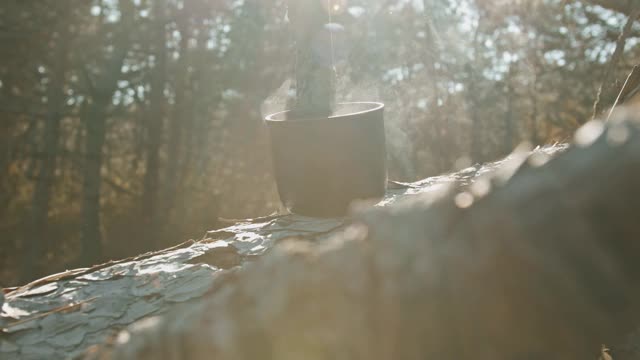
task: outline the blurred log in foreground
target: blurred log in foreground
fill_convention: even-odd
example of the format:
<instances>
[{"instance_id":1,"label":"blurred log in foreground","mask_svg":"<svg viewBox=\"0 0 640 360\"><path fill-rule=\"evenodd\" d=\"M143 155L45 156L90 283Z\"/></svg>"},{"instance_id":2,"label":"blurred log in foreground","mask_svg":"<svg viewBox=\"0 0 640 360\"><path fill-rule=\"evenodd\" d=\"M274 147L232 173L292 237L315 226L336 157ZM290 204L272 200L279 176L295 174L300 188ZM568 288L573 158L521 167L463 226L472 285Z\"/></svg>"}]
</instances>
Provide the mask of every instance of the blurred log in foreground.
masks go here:
<instances>
[{"instance_id":1,"label":"blurred log in foreground","mask_svg":"<svg viewBox=\"0 0 640 360\"><path fill-rule=\"evenodd\" d=\"M541 153L530 156L518 156L489 179L481 179L468 187L453 186L440 193L431 192L399 205L366 211L341 233L326 242L317 244L293 240L279 244L273 251L229 277L215 291L202 300L158 318L147 319L121 334L109 354L98 352L95 357L115 359L469 359L596 359L603 343L611 347L614 360L633 358L632 346L616 346L640 323L638 295L640 231L636 215L640 213L640 120L637 108L618 111L616 119L607 125L591 122L578 132L574 147L550 160Z\"/></svg>"}]
</instances>

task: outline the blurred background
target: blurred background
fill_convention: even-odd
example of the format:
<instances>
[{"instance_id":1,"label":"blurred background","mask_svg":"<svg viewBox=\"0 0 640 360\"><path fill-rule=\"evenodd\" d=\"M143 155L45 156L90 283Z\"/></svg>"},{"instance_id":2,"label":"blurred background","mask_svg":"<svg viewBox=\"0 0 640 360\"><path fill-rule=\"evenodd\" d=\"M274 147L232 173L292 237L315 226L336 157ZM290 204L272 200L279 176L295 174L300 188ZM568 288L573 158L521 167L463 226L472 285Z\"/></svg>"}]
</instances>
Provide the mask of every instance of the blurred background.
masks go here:
<instances>
[{"instance_id":1,"label":"blurred background","mask_svg":"<svg viewBox=\"0 0 640 360\"><path fill-rule=\"evenodd\" d=\"M284 0L2 0L0 8L0 286L11 286L51 272L134 255L202 236L207 230L222 226L218 218L245 218L271 214L279 206L271 169L269 141L262 118L267 113L284 109L295 64L293 37L288 26ZM328 0L332 11L334 50L331 57L325 41L318 46L318 57L337 64L337 100L385 101L390 172L392 179L411 181L505 155L523 140L535 145L567 141L575 129L590 118L599 85L606 75L621 83L640 57L640 23L630 28L620 60L609 75L604 74L632 8L633 0ZM611 92L604 91L602 101L612 103Z\"/></svg>"}]
</instances>

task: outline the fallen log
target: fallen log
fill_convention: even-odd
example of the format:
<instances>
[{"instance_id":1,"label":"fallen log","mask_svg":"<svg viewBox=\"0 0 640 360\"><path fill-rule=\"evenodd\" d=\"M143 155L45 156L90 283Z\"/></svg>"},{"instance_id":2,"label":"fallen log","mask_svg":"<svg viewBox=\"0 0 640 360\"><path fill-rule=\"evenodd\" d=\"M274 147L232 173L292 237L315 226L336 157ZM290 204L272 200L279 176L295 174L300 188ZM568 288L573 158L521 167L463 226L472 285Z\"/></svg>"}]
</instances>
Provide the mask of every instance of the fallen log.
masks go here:
<instances>
[{"instance_id":1,"label":"fallen log","mask_svg":"<svg viewBox=\"0 0 640 360\"><path fill-rule=\"evenodd\" d=\"M565 152L563 146L539 149L531 153L517 152L505 160L410 184L399 184L380 205L348 219L310 219L292 215L246 222L208 234L205 240L123 261L52 276L7 292L1 317L0 357L11 359L61 358L83 354L90 359L426 359L585 359L597 357L603 343L612 347L614 359L634 358L633 346L615 346L640 323L637 285L640 265L636 265L640 229L634 220L640 209L640 153L638 108L618 112L608 124L589 123L576 134L577 144Z\"/></svg>"},{"instance_id":2,"label":"fallen log","mask_svg":"<svg viewBox=\"0 0 640 360\"><path fill-rule=\"evenodd\" d=\"M639 358L634 352L638 339L622 346L624 337L640 324L639 252L640 226L635 222L640 210L640 120L637 108L618 111L610 123L590 122L577 133L575 146L551 159L543 150L524 156L516 154L483 175L483 167L468 169L448 178L446 190L436 191L433 187L394 206L374 208L361 213L323 242L294 239L283 242L263 257L220 281L215 291L195 303L133 325L89 358L111 359L555 359L594 359L600 354L602 358L626 359ZM471 185L457 182L467 172L471 172ZM603 344L614 348L611 355Z\"/></svg>"},{"instance_id":3,"label":"fallen log","mask_svg":"<svg viewBox=\"0 0 640 360\"><path fill-rule=\"evenodd\" d=\"M189 241L172 248L95 266L90 268L76 269L49 276L18 288L5 289L0 300L0 359L56 359L75 358L82 355L91 346L103 343L127 326L142 318L166 312L177 304L190 302L203 296L214 288L219 279L243 264L261 255L281 239L293 236L313 238L321 236L342 225L342 219L314 219L290 215L266 219L247 220L224 229L210 232L200 241Z\"/></svg>"},{"instance_id":4,"label":"fallen log","mask_svg":"<svg viewBox=\"0 0 640 360\"><path fill-rule=\"evenodd\" d=\"M321 242L344 228L346 219L322 219L291 215L281 215L245 220L234 220L235 224L226 228L209 232L200 241L189 241L172 248L87 268L71 270L43 278L18 288L4 289L0 296L0 359L56 359L81 357L87 350L114 339L118 332L137 320L164 313L182 303L190 303L214 291L222 280L247 263L259 258L277 243L289 238L300 238L314 242ZM393 183L385 199L378 206L388 206L453 181L470 183L478 176L499 166L501 162L468 169L464 172L428 179L411 184ZM540 151L549 152L558 151L562 147L551 147Z\"/></svg>"}]
</instances>

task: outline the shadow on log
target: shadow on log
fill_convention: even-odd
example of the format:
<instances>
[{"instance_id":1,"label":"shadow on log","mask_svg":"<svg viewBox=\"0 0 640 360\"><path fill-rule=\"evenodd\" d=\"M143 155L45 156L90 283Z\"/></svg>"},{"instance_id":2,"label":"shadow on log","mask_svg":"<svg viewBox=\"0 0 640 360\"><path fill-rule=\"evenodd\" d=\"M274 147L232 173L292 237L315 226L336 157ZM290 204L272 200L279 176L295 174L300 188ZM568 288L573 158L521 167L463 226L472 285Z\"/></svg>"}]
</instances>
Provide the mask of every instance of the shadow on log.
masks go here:
<instances>
[{"instance_id":1,"label":"shadow on log","mask_svg":"<svg viewBox=\"0 0 640 360\"><path fill-rule=\"evenodd\" d=\"M285 241L257 261L232 274L203 300L174 310L165 316L147 319L130 327L110 344L88 358L119 359L417 359L596 359L603 344L611 346L614 360L636 358L631 346L617 346L640 322L638 296L640 226L636 223L640 208L640 141L637 108L619 111L611 124L590 123L576 134L577 144L550 160L541 153L530 156L515 156L496 173L469 186L451 186L441 191L432 191L392 207L366 210L338 234L320 244L299 240Z\"/></svg>"}]
</instances>

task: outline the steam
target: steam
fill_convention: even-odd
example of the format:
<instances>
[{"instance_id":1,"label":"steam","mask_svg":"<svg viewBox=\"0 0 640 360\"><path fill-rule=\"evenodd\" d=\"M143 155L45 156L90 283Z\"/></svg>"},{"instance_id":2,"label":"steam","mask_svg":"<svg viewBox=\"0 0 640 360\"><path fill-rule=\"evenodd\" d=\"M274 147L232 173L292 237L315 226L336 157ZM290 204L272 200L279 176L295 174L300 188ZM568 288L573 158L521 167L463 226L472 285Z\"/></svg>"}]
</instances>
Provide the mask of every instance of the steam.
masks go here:
<instances>
[{"instance_id":1,"label":"steam","mask_svg":"<svg viewBox=\"0 0 640 360\"><path fill-rule=\"evenodd\" d=\"M265 99L261 105L261 114L263 119L269 115L288 110L287 106L295 95L291 90L291 86L293 81L291 79L287 79L282 83L280 87L273 92L269 97Z\"/></svg>"},{"instance_id":2,"label":"steam","mask_svg":"<svg viewBox=\"0 0 640 360\"><path fill-rule=\"evenodd\" d=\"M388 158L392 177L402 179L413 179L416 175L414 164L415 150L409 129L416 126L411 123L411 104L407 104L393 90L389 91L382 79L375 74L365 75L365 79L354 82L349 75L351 68L347 62L354 42L347 39L347 32L343 26L333 21L330 15L327 23L312 37L311 46L313 57L313 62L325 68L331 68L335 69L334 90L334 96L330 96L329 103L334 104L346 102L380 102L385 103L385 124ZM296 74L291 73L290 78L286 80L269 97L265 99L261 107L263 118L269 115L291 109L292 105L296 103L295 78ZM365 18L366 8L347 6L346 1L336 0L325 4L333 5L328 12L334 16L339 12L345 12L349 14L355 19ZM335 115L335 108L330 115Z\"/></svg>"},{"instance_id":3,"label":"steam","mask_svg":"<svg viewBox=\"0 0 640 360\"><path fill-rule=\"evenodd\" d=\"M412 179L417 176L412 158L415 151L410 134L411 125L409 121L411 116L395 93L390 91L387 95L382 89L383 83L379 80L364 80L353 82L347 74L349 69L347 64L343 63L337 67L336 94L336 103L347 102L385 102L385 128L388 158L392 177L399 179ZM262 103L261 110L263 118L269 115L283 111L288 110L287 105L294 94L290 91L292 79L287 79Z\"/></svg>"}]
</instances>

